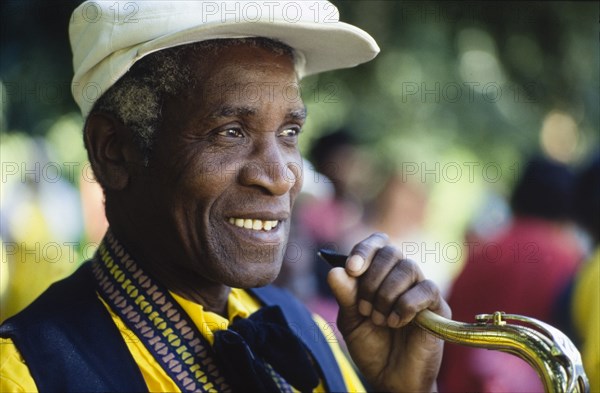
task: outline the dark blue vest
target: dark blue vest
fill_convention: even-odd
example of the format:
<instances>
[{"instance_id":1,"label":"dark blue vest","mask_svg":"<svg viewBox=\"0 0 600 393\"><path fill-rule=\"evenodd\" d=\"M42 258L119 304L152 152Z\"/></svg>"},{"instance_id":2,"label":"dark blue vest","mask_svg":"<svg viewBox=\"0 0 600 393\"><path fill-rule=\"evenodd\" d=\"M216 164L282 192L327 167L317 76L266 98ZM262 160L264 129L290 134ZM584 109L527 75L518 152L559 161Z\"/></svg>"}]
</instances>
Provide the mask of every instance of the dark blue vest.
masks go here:
<instances>
[{"instance_id":1,"label":"dark blue vest","mask_svg":"<svg viewBox=\"0 0 600 393\"><path fill-rule=\"evenodd\" d=\"M69 277L54 284L27 308L0 326L0 336L11 338L25 360L39 391L44 392L101 392L135 392L148 391L142 375L105 307L98 299L95 290L96 285L88 262ZM250 290L264 305L280 305L289 325L307 347L320 367L328 391L347 391L341 372L327 341L305 307L287 292L272 286Z\"/></svg>"}]
</instances>

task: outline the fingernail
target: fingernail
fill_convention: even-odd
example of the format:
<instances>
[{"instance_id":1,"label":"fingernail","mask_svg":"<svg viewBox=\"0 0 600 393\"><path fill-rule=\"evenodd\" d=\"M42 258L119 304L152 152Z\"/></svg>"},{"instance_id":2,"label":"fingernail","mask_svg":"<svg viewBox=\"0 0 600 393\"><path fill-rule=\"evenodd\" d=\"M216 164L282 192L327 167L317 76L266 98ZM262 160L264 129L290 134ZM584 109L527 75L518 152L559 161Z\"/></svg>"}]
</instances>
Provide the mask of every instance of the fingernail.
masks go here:
<instances>
[{"instance_id":1,"label":"fingernail","mask_svg":"<svg viewBox=\"0 0 600 393\"><path fill-rule=\"evenodd\" d=\"M383 326L385 324L386 320L384 315L378 311L376 310L374 310L371 315L371 318L374 324L379 326Z\"/></svg>"},{"instance_id":2,"label":"fingernail","mask_svg":"<svg viewBox=\"0 0 600 393\"><path fill-rule=\"evenodd\" d=\"M388 326L395 328L395 327L399 327L400 322L400 318L399 315L394 312L392 312L389 316L387 322L388 322Z\"/></svg>"},{"instance_id":3,"label":"fingernail","mask_svg":"<svg viewBox=\"0 0 600 393\"><path fill-rule=\"evenodd\" d=\"M360 300L358 306L359 313L364 316L367 317L371 315L372 307L371 303L367 301L363 300Z\"/></svg>"},{"instance_id":4,"label":"fingernail","mask_svg":"<svg viewBox=\"0 0 600 393\"><path fill-rule=\"evenodd\" d=\"M361 270L365 262L364 258L359 255L354 254L350 257L346 264L346 267L351 271L357 272Z\"/></svg>"}]
</instances>

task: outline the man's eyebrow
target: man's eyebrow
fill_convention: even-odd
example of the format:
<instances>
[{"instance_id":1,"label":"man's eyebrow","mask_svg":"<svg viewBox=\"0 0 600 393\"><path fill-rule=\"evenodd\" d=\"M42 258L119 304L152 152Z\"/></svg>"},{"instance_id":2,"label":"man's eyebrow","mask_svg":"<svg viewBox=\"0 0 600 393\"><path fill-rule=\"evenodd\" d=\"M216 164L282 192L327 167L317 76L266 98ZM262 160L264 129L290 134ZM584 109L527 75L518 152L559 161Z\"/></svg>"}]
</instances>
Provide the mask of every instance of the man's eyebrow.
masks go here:
<instances>
[{"instance_id":1,"label":"man's eyebrow","mask_svg":"<svg viewBox=\"0 0 600 393\"><path fill-rule=\"evenodd\" d=\"M290 111L288 115L291 119L303 121L306 119L307 115L307 109L305 105L304 107Z\"/></svg>"},{"instance_id":2,"label":"man's eyebrow","mask_svg":"<svg viewBox=\"0 0 600 393\"><path fill-rule=\"evenodd\" d=\"M231 117L238 116L240 117L252 115L256 115L258 112L257 108L249 106L223 106L218 108L209 115L209 117L214 118ZM287 116L292 119L297 120L304 121L307 116L307 109L304 105L304 107L296 109L290 111Z\"/></svg>"},{"instance_id":3,"label":"man's eyebrow","mask_svg":"<svg viewBox=\"0 0 600 393\"><path fill-rule=\"evenodd\" d=\"M223 106L218 108L210 114L210 118L215 118L241 116L255 115L258 112L256 108L249 106L238 106L234 107L230 106Z\"/></svg>"}]
</instances>

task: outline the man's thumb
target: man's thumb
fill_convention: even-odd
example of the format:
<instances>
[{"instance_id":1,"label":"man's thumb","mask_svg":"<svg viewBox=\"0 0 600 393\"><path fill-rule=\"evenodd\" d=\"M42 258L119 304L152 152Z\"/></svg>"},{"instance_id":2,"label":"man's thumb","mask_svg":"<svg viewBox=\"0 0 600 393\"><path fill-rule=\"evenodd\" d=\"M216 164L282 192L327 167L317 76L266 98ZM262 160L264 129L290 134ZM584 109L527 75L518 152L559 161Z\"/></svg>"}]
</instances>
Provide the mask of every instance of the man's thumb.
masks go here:
<instances>
[{"instance_id":1,"label":"man's thumb","mask_svg":"<svg viewBox=\"0 0 600 393\"><path fill-rule=\"evenodd\" d=\"M348 275L343 267L337 267L330 270L327 277L328 283L340 307L345 308L351 307L356 305L357 289L357 279Z\"/></svg>"}]
</instances>

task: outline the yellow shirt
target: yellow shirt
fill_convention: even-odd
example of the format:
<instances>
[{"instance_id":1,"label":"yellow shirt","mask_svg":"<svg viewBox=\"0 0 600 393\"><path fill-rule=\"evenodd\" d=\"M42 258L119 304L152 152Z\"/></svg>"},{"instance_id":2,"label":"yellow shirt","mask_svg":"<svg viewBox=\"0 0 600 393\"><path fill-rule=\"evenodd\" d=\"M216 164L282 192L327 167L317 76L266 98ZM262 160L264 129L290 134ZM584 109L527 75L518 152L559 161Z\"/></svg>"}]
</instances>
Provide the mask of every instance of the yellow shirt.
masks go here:
<instances>
[{"instance_id":1,"label":"yellow shirt","mask_svg":"<svg viewBox=\"0 0 600 393\"><path fill-rule=\"evenodd\" d=\"M260 304L244 290L238 289L232 289L228 299L228 319L215 313L204 311L202 306L172 293L171 294L191 319L204 337L212 344L214 340L214 331L227 329L232 320L238 316L243 318L247 317L260 308ZM113 311L103 302L110 313L114 323L118 327L129 350L140 369L149 391L154 392L180 392L179 388L156 361L144 345ZM10 339L0 339L0 392L37 392L37 388L26 365L17 349ZM318 316L313 314L313 318L326 337L340 368L348 390L354 392L361 392L365 390L345 355L341 350L329 325ZM325 392L322 381L314 392Z\"/></svg>"},{"instance_id":2,"label":"yellow shirt","mask_svg":"<svg viewBox=\"0 0 600 393\"><path fill-rule=\"evenodd\" d=\"M581 353L584 367L590 383L590 392L596 392L600 391L600 247L598 247L592 257L584 266L578 275L574 290L572 307L574 323L577 332L582 339Z\"/></svg>"}]
</instances>

